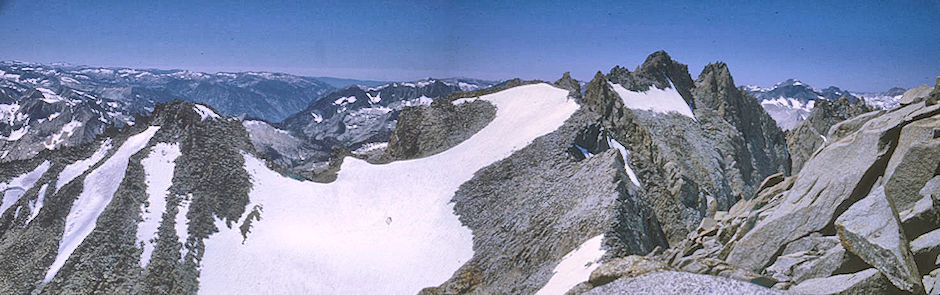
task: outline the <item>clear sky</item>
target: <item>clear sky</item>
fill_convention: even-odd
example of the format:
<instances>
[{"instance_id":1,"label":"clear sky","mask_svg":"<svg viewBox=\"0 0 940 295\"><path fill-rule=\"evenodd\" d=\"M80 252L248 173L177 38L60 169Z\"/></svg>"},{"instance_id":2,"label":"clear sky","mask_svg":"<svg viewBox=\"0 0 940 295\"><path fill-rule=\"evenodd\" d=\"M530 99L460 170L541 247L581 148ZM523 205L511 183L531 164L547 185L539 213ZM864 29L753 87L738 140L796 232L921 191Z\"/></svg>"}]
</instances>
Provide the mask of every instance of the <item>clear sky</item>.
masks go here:
<instances>
[{"instance_id":1,"label":"clear sky","mask_svg":"<svg viewBox=\"0 0 940 295\"><path fill-rule=\"evenodd\" d=\"M738 84L768 86L791 77L818 87L833 85L857 91L882 91L893 86L912 87L922 84L932 85L940 72L940 1L791 1L771 2L749 1L696 1L680 2L658 1L381 1L367 2L345 1L326 2L302 1L118 1L0 0L0 59L40 62L64 62L89 65L188 69L208 72L262 70L306 75L388 80L409 80L421 78L458 76L491 79L521 78L553 79L570 70L576 79L590 79L595 72L620 64L632 69L653 51L664 49L676 59L689 65L694 79L707 62L727 61Z\"/></svg>"}]
</instances>

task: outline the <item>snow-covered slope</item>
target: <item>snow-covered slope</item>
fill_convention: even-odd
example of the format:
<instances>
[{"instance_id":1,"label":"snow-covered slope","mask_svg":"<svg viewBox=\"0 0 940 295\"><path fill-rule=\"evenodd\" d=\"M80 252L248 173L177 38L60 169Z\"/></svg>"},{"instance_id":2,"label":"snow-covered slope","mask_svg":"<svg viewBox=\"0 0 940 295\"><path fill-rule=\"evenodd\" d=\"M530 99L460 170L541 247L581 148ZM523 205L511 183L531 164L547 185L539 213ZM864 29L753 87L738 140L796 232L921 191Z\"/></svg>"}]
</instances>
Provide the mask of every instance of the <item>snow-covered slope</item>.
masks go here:
<instances>
[{"instance_id":1,"label":"snow-covered slope","mask_svg":"<svg viewBox=\"0 0 940 295\"><path fill-rule=\"evenodd\" d=\"M624 104L627 108L651 111L662 113L667 113L674 112L695 119L692 110L670 81L670 88L660 89L651 85L647 91L630 91L619 84L611 83L610 85L621 98Z\"/></svg>"},{"instance_id":2,"label":"snow-covered slope","mask_svg":"<svg viewBox=\"0 0 940 295\"><path fill-rule=\"evenodd\" d=\"M74 202L66 218L66 225L56 258L46 273L44 281L48 282L54 277L74 251L95 228L98 218L110 203L125 175L130 157L144 147L161 127L152 126L141 133L131 137L108 159L104 163L89 174L85 179L83 191Z\"/></svg>"},{"instance_id":3,"label":"snow-covered slope","mask_svg":"<svg viewBox=\"0 0 940 295\"><path fill-rule=\"evenodd\" d=\"M261 219L252 223L251 232L245 240L240 232L220 226L224 230L206 240L206 253L202 263L200 292L207 294L301 293L363 294L379 292L387 294L416 294L421 288L441 283L472 256L471 232L458 221L449 202L459 185L472 177L474 172L520 149L539 136L555 130L579 107L575 102L567 99L568 91L544 84L517 87L478 98L497 106L497 117L486 127L464 142L442 153L426 158L376 165L352 158L346 159L335 182L327 184L296 181L269 170L262 161L246 154L245 165L252 178L251 206L262 207Z\"/></svg>"}]
</instances>

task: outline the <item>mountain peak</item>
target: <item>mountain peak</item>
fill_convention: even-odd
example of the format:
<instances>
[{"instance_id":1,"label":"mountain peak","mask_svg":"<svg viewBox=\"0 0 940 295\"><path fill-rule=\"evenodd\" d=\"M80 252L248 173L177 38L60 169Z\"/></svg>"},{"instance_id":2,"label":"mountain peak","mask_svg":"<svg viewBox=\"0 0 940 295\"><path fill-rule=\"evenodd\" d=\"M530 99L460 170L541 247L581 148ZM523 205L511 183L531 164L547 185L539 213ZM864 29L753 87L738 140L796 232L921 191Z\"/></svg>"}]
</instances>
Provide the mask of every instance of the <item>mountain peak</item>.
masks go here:
<instances>
[{"instance_id":1,"label":"mountain peak","mask_svg":"<svg viewBox=\"0 0 940 295\"><path fill-rule=\"evenodd\" d=\"M792 78L790 78L782 82L780 82L774 85L774 88L789 86L802 86L807 88L811 88L810 86L806 84L799 80Z\"/></svg>"}]
</instances>

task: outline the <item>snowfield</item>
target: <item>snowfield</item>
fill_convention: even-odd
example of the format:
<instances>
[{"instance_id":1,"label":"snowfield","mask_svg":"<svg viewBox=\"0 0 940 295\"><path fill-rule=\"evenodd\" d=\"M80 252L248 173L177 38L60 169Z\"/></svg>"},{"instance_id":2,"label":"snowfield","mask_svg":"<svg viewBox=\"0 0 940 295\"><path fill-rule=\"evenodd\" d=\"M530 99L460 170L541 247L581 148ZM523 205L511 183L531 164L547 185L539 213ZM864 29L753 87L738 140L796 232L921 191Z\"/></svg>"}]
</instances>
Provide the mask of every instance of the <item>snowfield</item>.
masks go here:
<instances>
[{"instance_id":1,"label":"snowfield","mask_svg":"<svg viewBox=\"0 0 940 295\"><path fill-rule=\"evenodd\" d=\"M497 108L496 116L490 124L462 143L442 153L425 158L375 165L350 157L346 158L336 181L326 184L298 181L269 170L262 161L246 154L244 163L253 183L248 209L262 207L261 220L253 222L251 232L245 241L238 229L227 229L223 221L216 221L222 231L205 240L205 255L201 263L200 294L415 294L424 287L440 285L473 256L471 231L462 225L454 214L451 198L460 185L471 178L474 172L524 147L537 137L555 130L580 107L566 96L569 92L543 83L517 87L477 98L493 103Z\"/></svg>"},{"instance_id":2,"label":"snowfield","mask_svg":"<svg viewBox=\"0 0 940 295\"><path fill-rule=\"evenodd\" d=\"M582 243L579 247L565 255L553 271L553 275L547 284L534 294L539 295L560 295L564 294L576 285L589 279L591 273L600 265L599 261L605 252L602 248L603 235L598 235Z\"/></svg>"},{"instance_id":3,"label":"snowfield","mask_svg":"<svg viewBox=\"0 0 940 295\"><path fill-rule=\"evenodd\" d=\"M86 176L84 180L84 188L80 195L75 199L67 216L65 228L58 250L56 258L45 275L43 282L47 282L51 280L66 262L69 257L92 231L96 227L97 219L111 201L124 177L130 157L146 146L154 134L159 130L160 126L152 126L142 132L129 137L117 151L100 166Z\"/></svg>"},{"instance_id":4,"label":"snowfield","mask_svg":"<svg viewBox=\"0 0 940 295\"><path fill-rule=\"evenodd\" d=\"M662 89L652 86L645 92L637 92L631 91L618 84L608 82L611 87L621 98L626 108L651 111L661 113L675 112L696 120L690 107L678 92L670 80L670 88Z\"/></svg>"}]
</instances>

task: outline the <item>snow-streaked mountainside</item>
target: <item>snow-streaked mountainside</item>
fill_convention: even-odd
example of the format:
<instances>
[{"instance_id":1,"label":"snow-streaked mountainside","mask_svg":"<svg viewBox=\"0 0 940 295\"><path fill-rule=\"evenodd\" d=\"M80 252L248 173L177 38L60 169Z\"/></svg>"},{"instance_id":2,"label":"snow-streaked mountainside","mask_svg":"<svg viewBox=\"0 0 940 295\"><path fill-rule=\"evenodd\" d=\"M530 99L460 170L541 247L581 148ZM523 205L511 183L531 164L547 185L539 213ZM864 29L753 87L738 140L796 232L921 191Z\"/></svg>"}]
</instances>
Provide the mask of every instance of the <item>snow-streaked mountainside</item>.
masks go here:
<instances>
[{"instance_id":1,"label":"snow-streaked mountainside","mask_svg":"<svg viewBox=\"0 0 940 295\"><path fill-rule=\"evenodd\" d=\"M833 100L844 96L851 103L863 100L867 105L880 109L892 109L898 107L901 96L906 90L896 87L884 92L851 92L832 86L822 89L815 88L798 80L788 79L769 88L764 88L753 85L748 85L740 87L748 92L759 100L764 108L777 122L780 127L785 130L793 129L799 122L807 118L815 105L817 100L822 99Z\"/></svg>"}]
</instances>

